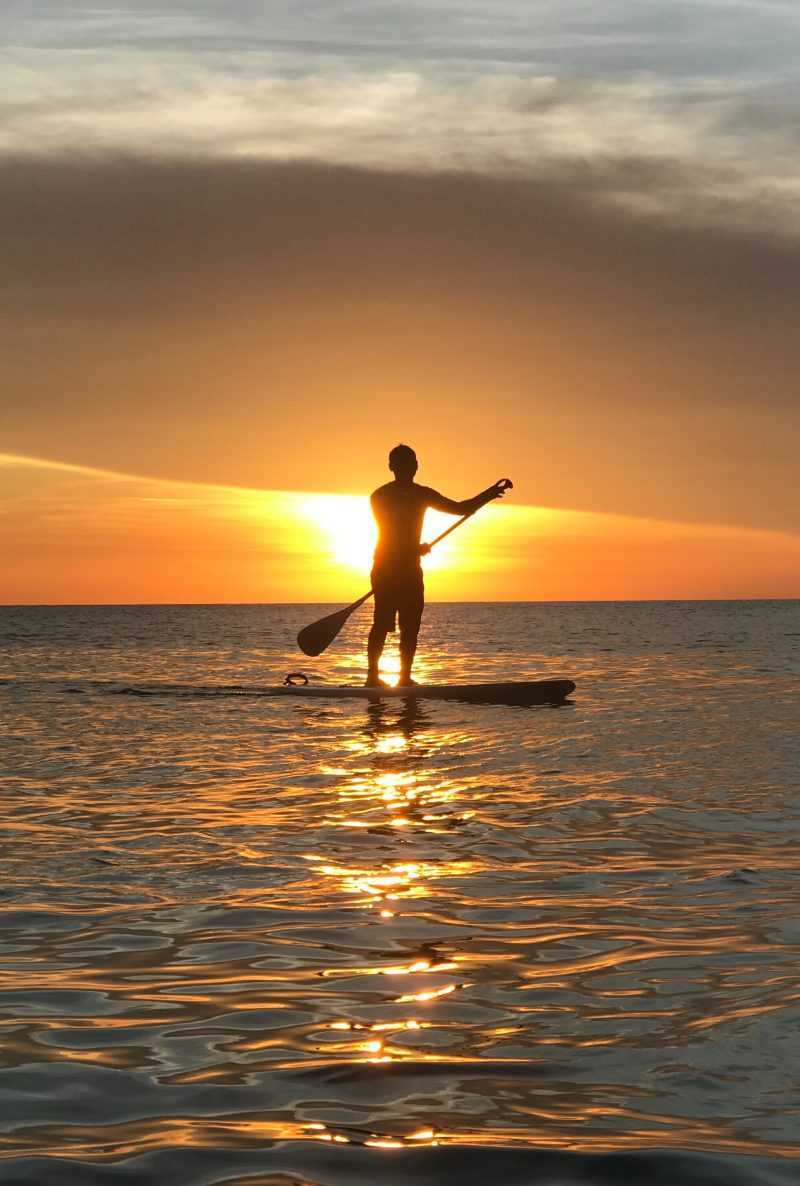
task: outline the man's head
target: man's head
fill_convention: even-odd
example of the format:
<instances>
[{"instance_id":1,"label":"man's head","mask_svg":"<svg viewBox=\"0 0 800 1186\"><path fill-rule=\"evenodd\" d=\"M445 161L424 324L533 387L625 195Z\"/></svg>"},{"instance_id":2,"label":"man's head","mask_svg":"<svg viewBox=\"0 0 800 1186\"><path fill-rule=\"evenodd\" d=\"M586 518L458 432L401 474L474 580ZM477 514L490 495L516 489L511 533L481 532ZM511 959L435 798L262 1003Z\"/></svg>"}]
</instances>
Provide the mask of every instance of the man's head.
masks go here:
<instances>
[{"instance_id":1,"label":"man's head","mask_svg":"<svg viewBox=\"0 0 800 1186\"><path fill-rule=\"evenodd\" d=\"M418 469L417 457L413 449L406 444L399 444L390 451L388 463L390 469L398 479L413 479Z\"/></svg>"}]
</instances>

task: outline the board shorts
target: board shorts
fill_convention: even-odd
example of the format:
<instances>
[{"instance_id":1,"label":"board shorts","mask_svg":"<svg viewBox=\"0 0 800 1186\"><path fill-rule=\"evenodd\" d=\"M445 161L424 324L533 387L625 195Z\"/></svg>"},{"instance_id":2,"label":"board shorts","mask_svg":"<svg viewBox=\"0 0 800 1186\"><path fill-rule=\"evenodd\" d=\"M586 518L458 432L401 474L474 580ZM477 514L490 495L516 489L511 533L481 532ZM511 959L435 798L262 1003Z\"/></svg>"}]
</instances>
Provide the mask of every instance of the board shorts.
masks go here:
<instances>
[{"instance_id":1,"label":"board shorts","mask_svg":"<svg viewBox=\"0 0 800 1186\"><path fill-rule=\"evenodd\" d=\"M401 633L418 634L424 606L424 585L422 569L418 564L412 568L388 569L376 566L372 571L372 586L375 596L373 625L379 630L389 633L395 632L398 619Z\"/></svg>"}]
</instances>

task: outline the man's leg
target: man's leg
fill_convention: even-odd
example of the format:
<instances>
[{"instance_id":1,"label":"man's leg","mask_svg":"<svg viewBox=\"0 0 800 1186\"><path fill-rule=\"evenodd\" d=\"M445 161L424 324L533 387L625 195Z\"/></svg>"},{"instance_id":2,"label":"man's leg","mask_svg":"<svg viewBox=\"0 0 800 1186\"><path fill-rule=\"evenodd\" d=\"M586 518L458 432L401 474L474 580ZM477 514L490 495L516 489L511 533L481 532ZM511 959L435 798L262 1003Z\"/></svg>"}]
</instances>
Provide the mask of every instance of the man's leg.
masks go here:
<instances>
[{"instance_id":1,"label":"man's leg","mask_svg":"<svg viewBox=\"0 0 800 1186\"><path fill-rule=\"evenodd\" d=\"M385 686L379 675L379 665L388 633L393 632L396 624L396 605L395 594L389 579L377 569L373 568L371 575L374 594L374 603L373 622L368 639L368 665L367 686Z\"/></svg>"},{"instance_id":2,"label":"man's leg","mask_svg":"<svg viewBox=\"0 0 800 1186\"><path fill-rule=\"evenodd\" d=\"M419 633L424 605L424 595L421 578L419 588L410 600L410 604L402 608L399 614L401 668L399 682L402 686L412 684L411 672L416 652Z\"/></svg>"},{"instance_id":3,"label":"man's leg","mask_svg":"<svg viewBox=\"0 0 800 1186\"><path fill-rule=\"evenodd\" d=\"M368 639L368 665L367 686L380 686L379 669L379 663L385 644L388 631L381 629L377 624L373 624Z\"/></svg>"},{"instance_id":4,"label":"man's leg","mask_svg":"<svg viewBox=\"0 0 800 1186\"><path fill-rule=\"evenodd\" d=\"M419 624L415 629L401 628L400 645L401 668L399 682L402 686L412 684L411 671L417 647Z\"/></svg>"}]
</instances>

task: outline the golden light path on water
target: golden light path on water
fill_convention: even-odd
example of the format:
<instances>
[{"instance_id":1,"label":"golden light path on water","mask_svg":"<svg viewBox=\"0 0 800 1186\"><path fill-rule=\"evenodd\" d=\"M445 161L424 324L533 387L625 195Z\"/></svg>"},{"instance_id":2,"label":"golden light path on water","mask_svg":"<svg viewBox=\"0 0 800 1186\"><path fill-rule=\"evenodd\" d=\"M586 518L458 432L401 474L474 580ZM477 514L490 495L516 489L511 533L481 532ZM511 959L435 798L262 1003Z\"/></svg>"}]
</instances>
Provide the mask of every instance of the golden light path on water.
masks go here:
<instances>
[{"instance_id":1,"label":"golden light path on water","mask_svg":"<svg viewBox=\"0 0 800 1186\"><path fill-rule=\"evenodd\" d=\"M352 761L374 763L378 768L348 776L347 767L328 767L324 773L345 780L338 791L336 809L325 817L324 824L343 829L364 829L371 834L419 828L431 835L469 819L473 812L459 810L457 785L447 779L428 783L416 768L411 750L415 711L407 719L408 728L394 729L382 722L380 708L374 715L377 730L366 738L344 742L344 749ZM342 867L326 863L324 857L311 853L306 858L319 876L331 879L337 893L353 898L357 909L375 913L382 920L394 920L404 905L429 896L439 878L469 876L469 861L457 861L449 863L404 861L378 865ZM395 1005L419 1008L457 992L462 985L451 980L453 973L464 973L470 961L466 955L450 952L445 958L432 947L423 946L404 963L375 967L348 968L346 975L402 977L404 989L392 1000ZM348 1035L348 1039L330 1047L343 1055L373 1063L387 1063L408 1058L437 1062L437 1055L417 1052L407 1044L410 1036L434 1028L432 1021L413 1015L371 1024L339 1020L331 1023L331 1029ZM422 1128L397 1140L373 1137L364 1142L386 1148L401 1147L405 1142L438 1144L435 1128ZM402 1046L391 1040L400 1034L404 1039ZM341 1139L326 1132L320 1139ZM423 977L423 985L415 985L415 977Z\"/></svg>"}]
</instances>

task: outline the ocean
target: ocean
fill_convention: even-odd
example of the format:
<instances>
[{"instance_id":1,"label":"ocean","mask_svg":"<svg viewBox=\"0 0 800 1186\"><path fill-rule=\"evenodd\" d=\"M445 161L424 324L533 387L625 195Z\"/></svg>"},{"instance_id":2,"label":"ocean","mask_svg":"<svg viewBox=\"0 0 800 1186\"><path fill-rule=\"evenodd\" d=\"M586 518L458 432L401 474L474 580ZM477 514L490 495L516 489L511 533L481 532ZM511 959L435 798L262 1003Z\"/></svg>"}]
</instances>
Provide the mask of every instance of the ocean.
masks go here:
<instances>
[{"instance_id":1,"label":"ocean","mask_svg":"<svg viewBox=\"0 0 800 1186\"><path fill-rule=\"evenodd\" d=\"M309 1186L684 1184L775 1186L800 1180L800 602L438 604L427 607L416 674L424 682L571 677L578 688L563 707L270 699L261 689L300 669L315 681L363 681L366 608L319 660L299 655L293 636L328 606L8 607L0 609L2 864L0 912L0 1183Z\"/></svg>"}]
</instances>

